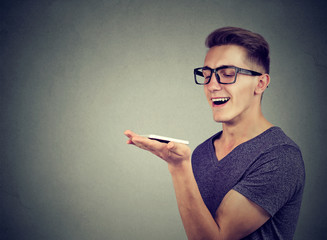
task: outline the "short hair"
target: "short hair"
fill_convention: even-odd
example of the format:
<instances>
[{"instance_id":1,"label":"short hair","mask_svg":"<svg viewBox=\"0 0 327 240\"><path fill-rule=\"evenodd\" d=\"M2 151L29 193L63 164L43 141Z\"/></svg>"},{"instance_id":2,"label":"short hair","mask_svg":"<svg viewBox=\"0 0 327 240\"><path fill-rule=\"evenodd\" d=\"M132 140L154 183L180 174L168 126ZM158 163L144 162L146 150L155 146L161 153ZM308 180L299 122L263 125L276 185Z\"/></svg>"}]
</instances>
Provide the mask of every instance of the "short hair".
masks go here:
<instances>
[{"instance_id":1,"label":"short hair","mask_svg":"<svg viewBox=\"0 0 327 240\"><path fill-rule=\"evenodd\" d=\"M264 68L265 72L269 74L270 67L269 46L267 42L262 36L258 34L245 29L234 27L224 27L215 30L207 36L205 43L206 47L211 48L215 46L228 45L237 45L245 48L247 52L247 56L249 61L258 65Z\"/></svg>"}]
</instances>

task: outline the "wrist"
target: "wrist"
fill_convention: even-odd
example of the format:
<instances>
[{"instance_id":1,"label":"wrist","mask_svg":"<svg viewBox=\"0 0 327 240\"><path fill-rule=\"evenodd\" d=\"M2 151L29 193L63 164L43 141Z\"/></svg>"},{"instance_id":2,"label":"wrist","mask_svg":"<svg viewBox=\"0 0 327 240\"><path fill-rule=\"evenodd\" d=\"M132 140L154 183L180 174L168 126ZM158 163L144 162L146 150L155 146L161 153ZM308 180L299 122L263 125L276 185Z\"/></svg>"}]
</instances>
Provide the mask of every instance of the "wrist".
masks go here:
<instances>
[{"instance_id":1,"label":"wrist","mask_svg":"<svg viewBox=\"0 0 327 240\"><path fill-rule=\"evenodd\" d=\"M185 160L178 163L168 163L168 168L171 175L178 174L178 175L183 174L187 172L192 171L192 169L191 160L189 159L190 160Z\"/></svg>"}]
</instances>

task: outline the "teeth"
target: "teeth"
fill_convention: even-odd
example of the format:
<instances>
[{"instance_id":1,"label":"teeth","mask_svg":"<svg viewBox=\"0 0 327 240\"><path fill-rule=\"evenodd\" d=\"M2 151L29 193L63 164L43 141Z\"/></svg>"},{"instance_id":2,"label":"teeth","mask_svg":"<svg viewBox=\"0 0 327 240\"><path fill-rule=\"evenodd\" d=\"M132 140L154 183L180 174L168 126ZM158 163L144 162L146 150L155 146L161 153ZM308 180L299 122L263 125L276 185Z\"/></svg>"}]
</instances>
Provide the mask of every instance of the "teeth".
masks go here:
<instances>
[{"instance_id":1,"label":"teeth","mask_svg":"<svg viewBox=\"0 0 327 240\"><path fill-rule=\"evenodd\" d=\"M214 102L222 102L227 101L230 99L228 98L216 98L211 100Z\"/></svg>"}]
</instances>

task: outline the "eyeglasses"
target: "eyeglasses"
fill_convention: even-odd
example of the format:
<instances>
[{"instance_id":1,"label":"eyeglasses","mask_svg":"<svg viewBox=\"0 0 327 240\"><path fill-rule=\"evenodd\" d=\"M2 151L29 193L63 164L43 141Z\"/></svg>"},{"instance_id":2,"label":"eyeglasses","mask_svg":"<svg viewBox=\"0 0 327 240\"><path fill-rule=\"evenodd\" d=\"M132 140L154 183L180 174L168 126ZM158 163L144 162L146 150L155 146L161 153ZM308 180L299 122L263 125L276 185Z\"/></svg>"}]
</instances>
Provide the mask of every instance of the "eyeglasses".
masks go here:
<instances>
[{"instance_id":1,"label":"eyeglasses","mask_svg":"<svg viewBox=\"0 0 327 240\"><path fill-rule=\"evenodd\" d=\"M212 77L212 74L215 73L216 78L219 84L232 84L236 82L237 75L238 73L251 76L258 76L262 75L261 73L250 70L245 69L233 66L222 66L215 69L212 69L208 67L204 67L196 68L194 70L194 75L195 83L201 85L205 85L209 83Z\"/></svg>"}]
</instances>

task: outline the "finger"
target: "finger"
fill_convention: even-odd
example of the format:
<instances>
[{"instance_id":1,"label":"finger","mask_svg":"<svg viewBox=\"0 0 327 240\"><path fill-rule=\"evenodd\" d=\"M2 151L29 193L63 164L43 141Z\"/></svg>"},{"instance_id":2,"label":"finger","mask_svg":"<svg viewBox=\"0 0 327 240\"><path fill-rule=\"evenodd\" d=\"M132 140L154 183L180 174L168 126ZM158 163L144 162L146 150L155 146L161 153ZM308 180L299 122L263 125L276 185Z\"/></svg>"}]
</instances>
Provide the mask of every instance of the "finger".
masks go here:
<instances>
[{"instance_id":1,"label":"finger","mask_svg":"<svg viewBox=\"0 0 327 240\"><path fill-rule=\"evenodd\" d=\"M124 133L124 135L130 138L133 138L131 137L138 135L136 134L130 130L126 130Z\"/></svg>"},{"instance_id":2,"label":"finger","mask_svg":"<svg viewBox=\"0 0 327 240\"><path fill-rule=\"evenodd\" d=\"M162 143L161 143L155 140L152 140L146 137L141 136L137 135L132 139L132 140L134 144L141 148L152 152L153 151L161 150L162 146L167 145Z\"/></svg>"},{"instance_id":3,"label":"finger","mask_svg":"<svg viewBox=\"0 0 327 240\"><path fill-rule=\"evenodd\" d=\"M129 139L125 142L128 144L134 144L131 139Z\"/></svg>"},{"instance_id":4,"label":"finger","mask_svg":"<svg viewBox=\"0 0 327 240\"><path fill-rule=\"evenodd\" d=\"M149 138L141 136L135 133L130 130L127 130L123 133L129 138L126 143L129 144L135 145L135 146L153 153L154 154L160 157L164 156L163 149L166 149L167 144L159 142L159 141L149 139Z\"/></svg>"},{"instance_id":5,"label":"finger","mask_svg":"<svg viewBox=\"0 0 327 240\"><path fill-rule=\"evenodd\" d=\"M133 139L138 136L140 136L130 130L126 130L124 133L124 135L128 137L130 139L125 143L130 144L134 144L134 143Z\"/></svg>"}]
</instances>

